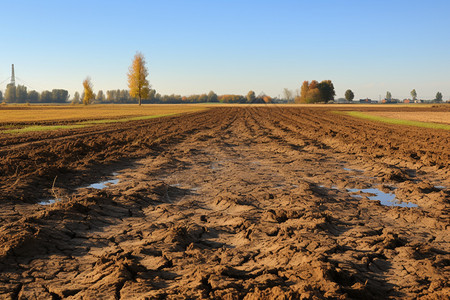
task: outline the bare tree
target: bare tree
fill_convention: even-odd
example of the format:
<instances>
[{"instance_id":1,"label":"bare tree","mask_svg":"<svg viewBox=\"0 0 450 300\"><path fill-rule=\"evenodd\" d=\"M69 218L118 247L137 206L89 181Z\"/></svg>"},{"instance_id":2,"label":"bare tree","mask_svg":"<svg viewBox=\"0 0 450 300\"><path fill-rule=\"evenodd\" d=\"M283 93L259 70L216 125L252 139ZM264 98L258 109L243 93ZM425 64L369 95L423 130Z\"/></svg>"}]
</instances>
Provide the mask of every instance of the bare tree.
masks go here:
<instances>
[{"instance_id":1,"label":"bare tree","mask_svg":"<svg viewBox=\"0 0 450 300\"><path fill-rule=\"evenodd\" d=\"M287 88L284 88L283 91L283 95L285 99L289 102L293 100L293 92Z\"/></svg>"}]
</instances>

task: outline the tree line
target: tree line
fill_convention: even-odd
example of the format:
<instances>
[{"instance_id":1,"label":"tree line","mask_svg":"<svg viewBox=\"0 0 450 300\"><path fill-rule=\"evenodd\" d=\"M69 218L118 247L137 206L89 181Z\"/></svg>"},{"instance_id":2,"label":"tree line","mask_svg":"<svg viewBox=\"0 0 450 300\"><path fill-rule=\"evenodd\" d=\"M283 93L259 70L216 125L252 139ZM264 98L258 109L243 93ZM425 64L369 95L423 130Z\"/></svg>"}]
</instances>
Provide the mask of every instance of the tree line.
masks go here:
<instances>
[{"instance_id":1,"label":"tree line","mask_svg":"<svg viewBox=\"0 0 450 300\"><path fill-rule=\"evenodd\" d=\"M93 86L90 78L88 76L83 82L83 92L81 96L77 91L73 98L72 103L82 103L86 104L95 103L139 103L140 106L143 103L199 103L211 102L232 103L268 103L272 102L272 98L262 93L256 97L254 91L249 91L247 96L230 94L222 95L218 96L215 92L211 91L207 94L199 94L187 96L175 95L160 95L155 89L151 89L147 79L148 71L145 65L145 59L141 52L137 52L129 68L129 72L127 73L129 90L110 90L106 91L106 95L101 89L95 94L93 90Z\"/></svg>"},{"instance_id":2,"label":"tree line","mask_svg":"<svg viewBox=\"0 0 450 300\"><path fill-rule=\"evenodd\" d=\"M256 96L254 91L249 91L246 96L233 94L218 95L212 91L207 94L199 94L187 96L175 95L162 95L152 89L147 79L148 73L144 56L139 52L137 52L130 66L127 74L128 80L128 89L107 90L105 94L101 89L95 94L93 89L93 85L89 76L83 82L83 91L81 95L75 91L72 101L73 104L81 103L85 104L96 103L139 103L140 106L143 103L171 103L175 104L182 103L203 103L208 102L212 103L216 102L225 103L270 103L274 100L278 101L280 99L273 99L263 93ZM41 94L34 90L28 92L26 87L22 85L8 84L4 98L0 90L0 100L10 103L46 103L50 102L57 103L67 103L69 96L68 91L63 89L54 89L51 91L43 91ZM324 80L320 82L316 80L304 81L299 90L296 90L296 97L293 96L293 92L286 88L282 91L286 102L294 101L297 103L327 103L334 100L335 92L334 86L331 80ZM350 89L345 92L345 99L352 102L354 95ZM442 102L442 95L439 91L436 95L435 101ZM417 94L414 88L411 92L412 100L417 100ZM391 92L387 92L385 100L390 102L392 98Z\"/></svg>"},{"instance_id":3,"label":"tree line","mask_svg":"<svg viewBox=\"0 0 450 300\"><path fill-rule=\"evenodd\" d=\"M28 91L26 86L22 85L8 84L4 96L0 90L0 101L8 103L67 103L69 98L69 94L67 90L61 89L54 89L51 91L45 90L40 93L34 90Z\"/></svg>"},{"instance_id":4,"label":"tree line","mask_svg":"<svg viewBox=\"0 0 450 300\"><path fill-rule=\"evenodd\" d=\"M256 97L254 92L250 91L246 96L233 94L218 95L213 91L208 92L210 93L197 94L185 96L175 94L167 95L158 94L155 89L150 89L147 97L141 99L141 104L172 104L203 103L207 102L212 103L272 103L272 98L264 94L257 95ZM129 90L123 89L118 89L116 90L108 90L104 93L103 90L99 90L96 94L94 93L89 103L102 104L127 104L138 103L138 99L131 96ZM72 102L73 104L81 103L85 97L85 91L80 96L79 92L75 92Z\"/></svg>"},{"instance_id":5,"label":"tree line","mask_svg":"<svg viewBox=\"0 0 450 300\"><path fill-rule=\"evenodd\" d=\"M388 91L387 90L385 98L381 101L383 101L386 103L397 103L401 101L398 99L393 99L390 91ZM354 94L352 90L348 89L345 93L345 99L349 102L353 101L354 98ZM432 100L427 100L430 102L434 102L439 103L443 102L443 96L441 92L437 92L435 98ZM417 93L415 89L414 89L410 92L411 98L412 96L412 101L416 101L417 99Z\"/></svg>"}]
</instances>

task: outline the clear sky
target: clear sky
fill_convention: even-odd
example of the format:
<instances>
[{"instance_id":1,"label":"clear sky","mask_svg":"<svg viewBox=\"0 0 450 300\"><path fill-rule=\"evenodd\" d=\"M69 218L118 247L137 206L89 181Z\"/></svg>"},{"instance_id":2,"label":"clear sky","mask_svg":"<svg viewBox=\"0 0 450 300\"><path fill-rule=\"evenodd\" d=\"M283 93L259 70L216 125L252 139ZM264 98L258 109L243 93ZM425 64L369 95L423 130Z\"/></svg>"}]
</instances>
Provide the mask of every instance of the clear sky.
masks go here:
<instances>
[{"instance_id":1,"label":"clear sky","mask_svg":"<svg viewBox=\"0 0 450 300\"><path fill-rule=\"evenodd\" d=\"M162 94L180 94L185 95L210 92L245 94L250 90L276 96L282 94L283 88L298 89L303 81L331 79L335 86L337 97L343 97L345 89L353 89L356 99L368 97L374 99L384 96L390 90L394 98L406 98L414 87L421 99L433 99L437 91L442 91L445 100L450 98L450 0L415 1L325 0L321 1L283 0L230 0L88 1L30 1L14 0L1 2L0 27L0 83L10 76L11 63L15 63L17 82L39 91L56 88L67 89L72 96L75 91L82 92L82 81L89 74L96 90L127 89L126 73L136 51L142 52L146 58L152 87ZM7 82L3 82L0 87L4 91Z\"/></svg>"}]
</instances>

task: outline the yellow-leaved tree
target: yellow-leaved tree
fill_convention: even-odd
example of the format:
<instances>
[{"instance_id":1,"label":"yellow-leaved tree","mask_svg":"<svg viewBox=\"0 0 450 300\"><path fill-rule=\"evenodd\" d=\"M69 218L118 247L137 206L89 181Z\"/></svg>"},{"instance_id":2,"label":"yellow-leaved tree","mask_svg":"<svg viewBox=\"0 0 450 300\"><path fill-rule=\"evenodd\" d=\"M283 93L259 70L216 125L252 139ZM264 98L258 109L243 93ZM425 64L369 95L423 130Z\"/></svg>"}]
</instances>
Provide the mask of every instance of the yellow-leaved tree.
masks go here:
<instances>
[{"instance_id":1,"label":"yellow-leaved tree","mask_svg":"<svg viewBox=\"0 0 450 300\"><path fill-rule=\"evenodd\" d=\"M146 77L148 76L148 72L145 65L145 59L141 52L137 52L134 57L132 64L129 68L128 79L129 92L131 97L138 98L140 106L142 99L148 98L150 89L149 83Z\"/></svg>"},{"instance_id":2,"label":"yellow-leaved tree","mask_svg":"<svg viewBox=\"0 0 450 300\"><path fill-rule=\"evenodd\" d=\"M91 103L89 102L94 99L95 99L95 95L93 91L93 85L89 76L83 82L84 91L83 104L87 105Z\"/></svg>"}]
</instances>

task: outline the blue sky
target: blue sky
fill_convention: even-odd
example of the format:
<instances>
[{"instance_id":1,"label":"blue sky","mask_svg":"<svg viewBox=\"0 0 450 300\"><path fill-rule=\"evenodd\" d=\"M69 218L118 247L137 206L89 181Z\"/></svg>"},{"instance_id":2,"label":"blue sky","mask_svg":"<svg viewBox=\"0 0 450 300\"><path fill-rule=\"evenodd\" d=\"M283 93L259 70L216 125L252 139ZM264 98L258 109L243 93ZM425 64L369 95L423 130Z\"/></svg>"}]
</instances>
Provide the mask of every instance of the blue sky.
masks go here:
<instances>
[{"instance_id":1,"label":"blue sky","mask_svg":"<svg viewBox=\"0 0 450 300\"><path fill-rule=\"evenodd\" d=\"M450 99L450 1L356 1L334 0L312 1L246 1L242 0L178 1L25 1L2 1L0 20L0 83L10 76L11 63L15 63L17 82L37 90L60 88L68 89L71 94L82 89L82 80L89 74L96 90L127 89L126 73L136 51L142 52L146 58L152 87L162 94L175 93L185 95L214 91L219 94L232 93L245 94L250 90L276 96L282 94L283 88L298 89L304 80L319 80L330 79L334 82L337 97L342 97L346 89L353 89L356 98L378 99L390 91L395 98L406 98L414 87L420 98L431 99L440 90L446 99ZM4 90L7 83L1 83L0 89Z\"/></svg>"}]
</instances>

